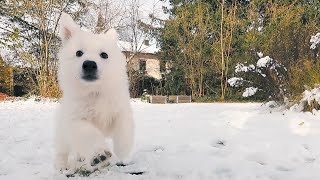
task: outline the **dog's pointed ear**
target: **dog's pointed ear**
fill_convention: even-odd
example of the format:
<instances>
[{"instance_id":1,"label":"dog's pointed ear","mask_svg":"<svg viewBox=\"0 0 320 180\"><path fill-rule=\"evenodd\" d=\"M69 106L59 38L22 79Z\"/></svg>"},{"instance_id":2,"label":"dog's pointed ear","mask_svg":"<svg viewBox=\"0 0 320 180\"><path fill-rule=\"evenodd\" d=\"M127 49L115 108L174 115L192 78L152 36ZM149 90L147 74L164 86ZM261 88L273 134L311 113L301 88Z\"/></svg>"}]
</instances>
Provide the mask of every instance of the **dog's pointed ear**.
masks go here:
<instances>
[{"instance_id":1,"label":"dog's pointed ear","mask_svg":"<svg viewBox=\"0 0 320 180\"><path fill-rule=\"evenodd\" d=\"M65 14L67 13L62 13L61 15L60 22L59 20L60 26L59 35L62 40L62 42L65 42L71 38L76 32L79 28L77 25L70 16L71 15Z\"/></svg>"},{"instance_id":2,"label":"dog's pointed ear","mask_svg":"<svg viewBox=\"0 0 320 180\"><path fill-rule=\"evenodd\" d=\"M114 28L112 28L108 30L105 34L109 39L114 41L118 41L118 36L119 36L117 32Z\"/></svg>"}]
</instances>

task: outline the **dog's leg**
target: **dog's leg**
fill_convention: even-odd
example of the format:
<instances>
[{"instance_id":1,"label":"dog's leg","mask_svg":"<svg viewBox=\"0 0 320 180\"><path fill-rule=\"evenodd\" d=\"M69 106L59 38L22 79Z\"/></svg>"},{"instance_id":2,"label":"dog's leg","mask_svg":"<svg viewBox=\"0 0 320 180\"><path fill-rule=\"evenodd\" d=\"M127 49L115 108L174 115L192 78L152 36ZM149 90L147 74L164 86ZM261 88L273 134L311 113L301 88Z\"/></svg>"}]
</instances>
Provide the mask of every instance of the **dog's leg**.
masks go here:
<instances>
[{"instance_id":1,"label":"dog's leg","mask_svg":"<svg viewBox=\"0 0 320 180\"><path fill-rule=\"evenodd\" d=\"M56 145L55 160L55 166L56 170L61 171L61 172L68 169L68 156L69 154L66 148L62 145L57 143Z\"/></svg>"},{"instance_id":2,"label":"dog's leg","mask_svg":"<svg viewBox=\"0 0 320 180\"><path fill-rule=\"evenodd\" d=\"M83 120L74 121L69 123L70 135L68 141L69 145L72 150L72 152L76 152L79 156L79 158L84 160L74 164L79 165L86 170L90 171L94 171L102 162L104 163L108 162L107 160L111 157L111 153L106 150L106 145L104 136L100 130L94 126L91 122ZM99 158L97 163L97 155ZM78 168L80 167L75 167Z\"/></svg>"},{"instance_id":3,"label":"dog's leg","mask_svg":"<svg viewBox=\"0 0 320 180\"><path fill-rule=\"evenodd\" d=\"M54 142L55 144L54 165L57 171L61 171L61 172L68 169L68 162L69 150L67 144L65 140L65 134L63 126L59 123L57 123L55 129L55 137Z\"/></svg>"},{"instance_id":4,"label":"dog's leg","mask_svg":"<svg viewBox=\"0 0 320 180\"><path fill-rule=\"evenodd\" d=\"M130 153L132 149L134 142L134 124L132 116L132 112L129 110L126 112L122 112L114 122L113 141L114 147L114 151L117 156L120 160L125 160L125 159Z\"/></svg>"}]
</instances>

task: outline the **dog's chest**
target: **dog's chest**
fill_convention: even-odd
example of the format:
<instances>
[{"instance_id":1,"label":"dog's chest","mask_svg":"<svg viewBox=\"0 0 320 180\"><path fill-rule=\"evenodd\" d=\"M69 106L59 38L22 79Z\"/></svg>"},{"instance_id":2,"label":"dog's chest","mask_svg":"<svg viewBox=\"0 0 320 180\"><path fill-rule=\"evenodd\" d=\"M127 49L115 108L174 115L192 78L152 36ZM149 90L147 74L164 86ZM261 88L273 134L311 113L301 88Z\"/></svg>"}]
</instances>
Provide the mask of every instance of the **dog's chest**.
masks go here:
<instances>
[{"instance_id":1,"label":"dog's chest","mask_svg":"<svg viewBox=\"0 0 320 180\"><path fill-rule=\"evenodd\" d=\"M112 103L107 100L96 99L95 101L89 101L84 105L81 119L92 122L96 127L104 129L109 127L111 126L113 121L116 119L117 115L117 111L115 107L117 107L112 105L114 103Z\"/></svg>"}]
</instances>

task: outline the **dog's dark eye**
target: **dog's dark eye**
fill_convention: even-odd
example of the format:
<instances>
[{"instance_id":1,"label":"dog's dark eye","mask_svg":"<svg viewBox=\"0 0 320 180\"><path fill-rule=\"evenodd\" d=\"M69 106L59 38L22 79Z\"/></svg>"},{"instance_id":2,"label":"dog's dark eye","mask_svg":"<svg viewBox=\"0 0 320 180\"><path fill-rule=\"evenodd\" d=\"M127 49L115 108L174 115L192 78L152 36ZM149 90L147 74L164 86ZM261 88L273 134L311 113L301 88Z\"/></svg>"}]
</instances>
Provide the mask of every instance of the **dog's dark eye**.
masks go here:
<instances>
[{"instance_id":1,"label":"dog's dark eye","mask_svg":"<svg viewBox=\"0 0 320 180\"><path fill-rule=\"evenodd\" d=\"M84 54L83 51L79 50L76 52L76 56L79 57L80 57Z\"/></svg>"},{"instance_id":2,"label":"dog's dark eye","mask_svg":"<svg viewBox=\"0 0 320 180\"><path fill-rule=\"evenodd\" d=\"M100 55L101 58L106 59L108 58L108 54L104 52L103 51Z\"/></svg>"}]
</instances>

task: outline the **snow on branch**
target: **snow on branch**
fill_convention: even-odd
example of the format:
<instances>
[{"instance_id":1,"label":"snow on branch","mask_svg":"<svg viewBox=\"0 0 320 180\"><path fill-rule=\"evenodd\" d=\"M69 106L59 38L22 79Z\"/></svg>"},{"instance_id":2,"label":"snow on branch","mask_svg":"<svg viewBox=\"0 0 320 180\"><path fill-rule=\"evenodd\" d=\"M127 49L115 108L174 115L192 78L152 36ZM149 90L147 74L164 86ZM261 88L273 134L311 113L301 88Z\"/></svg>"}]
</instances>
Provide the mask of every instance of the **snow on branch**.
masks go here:
<instances>
[{"instance_id":1,"label":"snow on branch","mask_svg":"<svg viewBox=\"0 0 320 180\"><path fill-rule=\"evenodd\" d=\"M242 95L244 97L249 97L255 95L253 94L257 94L256 93L258 89L259 88L252 87L248 87L250 88L246 88Z\"/></svg>"},{"instance_id":2,"label":"snow on branch","mask_svg":"<svg viewBox=\"0 0 320 180\"><path fill-rule=\"evenodd\" d=\"M227 81L231 87L240 87L243 83L243 78L231 77L233 78L228 79L228 81Z\"/></svg>"},{"instance_id":3,"label":"snow on branch","mask_svg":"<svg viewBox=\"0 0 320 180\"><path fill-rule=\"evenodd\" d=\"M268 56L261 58L257 61L257 67L266 67L270 64L272 63L273 59Z\"/></svg>"},{"instance_id":4,"label":"snow on branch","mask_svg":"<svg viewBox=\"0 0 320 180\"><path fill-rule=\"evenodd\" d=\"M310 49L315 49L320 42L320 33L318 33L314 36L311 36L310 43L312 43L312 46L311 44Z\"/></svg>"},{"instance_id":5,"label":"snow on branch","mask_svg":"<svg viewBox=\"0 0 320 180\"><path fill-rule=\"evenodd\" d=\"M316 87L316 88L310 90L306 90L304 91L302 99L297 103L293 105L290 109L290 110L298 112L305 111L309 111L307 110L314 112L318 110L319 110L320 104L320 87Z\"/></svg>"}]
</instances>

